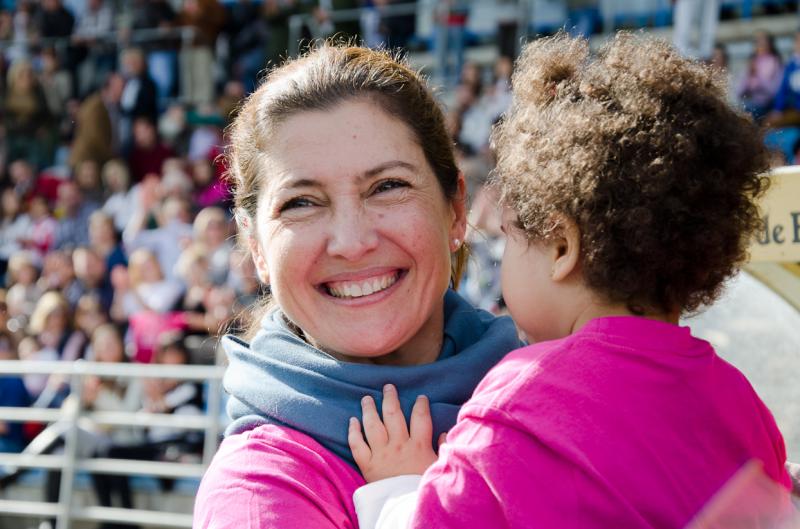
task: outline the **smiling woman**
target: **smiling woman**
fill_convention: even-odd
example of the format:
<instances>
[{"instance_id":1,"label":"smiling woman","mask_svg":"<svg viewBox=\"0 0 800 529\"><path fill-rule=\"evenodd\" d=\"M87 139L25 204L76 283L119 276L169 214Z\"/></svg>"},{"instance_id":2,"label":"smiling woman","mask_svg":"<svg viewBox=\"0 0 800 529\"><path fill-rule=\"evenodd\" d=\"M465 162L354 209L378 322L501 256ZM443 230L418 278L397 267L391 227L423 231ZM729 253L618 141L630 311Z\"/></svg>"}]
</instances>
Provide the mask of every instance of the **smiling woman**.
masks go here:
<instances>
[{"instance_id":1,"label":"smiling woman","mask_svg":"<svg viewBox=\"0 0 800 529\"><path fill-rule=\"evenodd\" d=\"M272 297L265 310L254 312L252 329L242 338L227 336L223 341L230 363L225 379L232 425L199 490L195 512L195 527L275 528L280 527L357 528L351 496L363 482L347 445L347 418L360 413L360 400L366 393L380 399L383 386L391 382L401 389L407 414L420 394L428 396L436 436L452 427L459 409L488 370L519 343L513 324L472 308L448 287L457 286L466 253L462 244L466 223L464 179L457 168L441 110L419 76L386 52L326 45L273 71L262 86L246 101L232 129L230 160L239 225L252 254L260 280L269 285Z\"/></svg>"}]
</instances>

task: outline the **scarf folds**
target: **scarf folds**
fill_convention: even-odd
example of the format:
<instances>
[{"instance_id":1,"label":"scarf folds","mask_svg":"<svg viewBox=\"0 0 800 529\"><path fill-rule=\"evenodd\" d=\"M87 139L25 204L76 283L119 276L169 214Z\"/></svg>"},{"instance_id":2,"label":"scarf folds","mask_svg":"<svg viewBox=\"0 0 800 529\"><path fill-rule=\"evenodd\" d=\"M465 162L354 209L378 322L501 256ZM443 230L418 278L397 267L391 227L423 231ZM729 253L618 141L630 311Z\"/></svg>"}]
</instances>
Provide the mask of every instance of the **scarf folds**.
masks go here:
<instances>
[{"instance_id":1,"label":"scarf folds","mask_svg":"<svg viewBox=\"0 0 800 529\"><path fill-rule=\"evenodd\" d=\"M356 466L347 442L348 419L361 416L360 400L365 395L373 396L380 410L383 385L393 383L399 391L402 408L407 418L418 395L426 395L430 402L435 440L454 425L461 405L468 400L480 380L507 353L523 345L510 318L498 317L472 307L454 291L450 290L445 295L444 309L445 317L443 346L437 361L428 364L409 366L392 366L343 362L311 346L291 331L281 311L276 309L263 318L260 330L249 345L233 336L225 336L221 342L230 362L222 383L230 396L226 410L233 421L226 430L226 435L240 433L262 425L272 424L292 428L310 436L354 467Z\"/></svg>"}]
</instances>

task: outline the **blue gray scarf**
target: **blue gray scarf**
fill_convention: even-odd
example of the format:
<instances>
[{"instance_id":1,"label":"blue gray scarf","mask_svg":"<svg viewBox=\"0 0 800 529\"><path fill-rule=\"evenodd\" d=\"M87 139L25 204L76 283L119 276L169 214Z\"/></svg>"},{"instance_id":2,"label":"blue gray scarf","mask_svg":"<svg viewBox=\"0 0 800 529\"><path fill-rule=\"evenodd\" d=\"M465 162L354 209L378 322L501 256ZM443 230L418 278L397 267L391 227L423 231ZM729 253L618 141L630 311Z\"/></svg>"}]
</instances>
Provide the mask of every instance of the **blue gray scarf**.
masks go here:
<instances>
[{"instance_id":1,"label":"blue gray scarf","mask_svg":"<svg viewBox=\"0 0 800 529\"><path fill-rule=\"evenodd\" d=\"M461 405L469 398L480 380L505 354L522 345L512 321L508 317L497 318L486 312L474 308L453 291L447 291L444 304L445 320L443 346L436 362L412 366L393 366L342 362L306 343L292 331L281 311L273 311L265 316L260 329L250 345L232 336L223 337L222 343L230 362L224 378L224 388L231 395L226 409L233 420L225 435L242 432L267 423L286 426L305 433L355 467L347 441L348 418L361 417L360 398L370 394L380 406L382 386L392 382L398 389L404 413L408 416L417 396L424 393L430 400L435 439L454 425Z\"/></svg>"}]
</instances>

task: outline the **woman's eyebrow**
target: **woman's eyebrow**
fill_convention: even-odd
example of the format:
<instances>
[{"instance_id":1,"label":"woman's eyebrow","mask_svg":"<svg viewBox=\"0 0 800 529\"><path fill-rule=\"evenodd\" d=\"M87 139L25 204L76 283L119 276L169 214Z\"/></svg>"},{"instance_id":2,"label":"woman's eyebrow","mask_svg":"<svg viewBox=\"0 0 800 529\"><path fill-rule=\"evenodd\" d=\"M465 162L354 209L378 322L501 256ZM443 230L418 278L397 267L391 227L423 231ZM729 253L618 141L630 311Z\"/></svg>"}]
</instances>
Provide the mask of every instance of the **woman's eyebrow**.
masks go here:
<instances>
[{"instance_id":1,"label":"woman's eyebrow","mask_svg":"<svg viewBox=\"0 0 800 529\"><path fill-rule=\"evenodd\" d=\"M397 168L402 168L414 172L418 169L414 164L400 160L392 160L380 164L366 171L359 176L357 180L367 180L376 176L385 171ZM292 189L308 187L317 188L325 187L323 183L317 180L310 178L299 178L297 179L291 179L287 182L281 183L279 188L286 189Z\"/></svg>"},{"instance_id":2,"label":"woman's eyebrow","mask_svg":"<svg viewBox=\"0 0 800 529\"><path fill-rule=\"evenodd\" d=\"M360 179L364 180L369 179L385 171L396 168L403 168L413 172L417 169L415 165L401 160L392 160L380 164L364 172Z\"/></svg>"}]
</instances>

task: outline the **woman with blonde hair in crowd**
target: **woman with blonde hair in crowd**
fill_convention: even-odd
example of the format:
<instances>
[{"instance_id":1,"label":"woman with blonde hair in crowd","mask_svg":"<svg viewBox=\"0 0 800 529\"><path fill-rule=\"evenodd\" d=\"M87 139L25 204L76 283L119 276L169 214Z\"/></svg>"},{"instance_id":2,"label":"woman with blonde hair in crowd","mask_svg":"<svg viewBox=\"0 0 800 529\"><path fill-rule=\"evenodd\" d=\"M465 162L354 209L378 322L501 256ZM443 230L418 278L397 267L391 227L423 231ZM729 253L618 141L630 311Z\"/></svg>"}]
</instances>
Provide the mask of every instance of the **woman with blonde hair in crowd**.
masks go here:
<instances>
[{"instance_id":1,"label":"woman with blonde hair in crowd","mask_svg":"<svg viewBox=\"0 0 800 529\"><path fill-rule=\"evenodd\" d=\"M154 253L141 247L130 255L128 268L116 267L111 274L111 279L114 290L114 298L111 309L112 319L121 323L128 322L130 326L130 337L135 348L134 358L140 362L150 363L159 333L171 329L185 329L185 320L181 312L175 312L184 290L179 282L165 277Z\"/></svg>"},{"instance_id":2,"label":"woman with blonde hair in crowd","mask_svg":"<svg viewBox=\"0 0 800 529\"><path fill-rule=\"evenodd\" d=\"M193 224L194 240L206 247L212 283L219 285L223 284L226 280L228 272L229 259L233 246L230 236L230 222L221 208L217 207L208 207L201 210L197 215Z\"/></svg>"}]
</instances>

